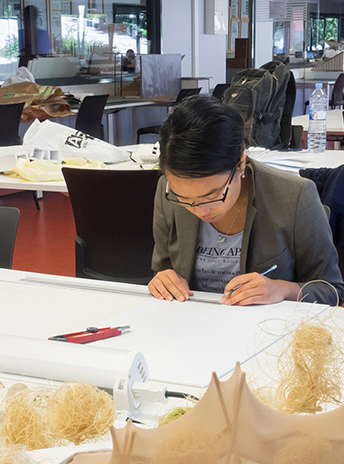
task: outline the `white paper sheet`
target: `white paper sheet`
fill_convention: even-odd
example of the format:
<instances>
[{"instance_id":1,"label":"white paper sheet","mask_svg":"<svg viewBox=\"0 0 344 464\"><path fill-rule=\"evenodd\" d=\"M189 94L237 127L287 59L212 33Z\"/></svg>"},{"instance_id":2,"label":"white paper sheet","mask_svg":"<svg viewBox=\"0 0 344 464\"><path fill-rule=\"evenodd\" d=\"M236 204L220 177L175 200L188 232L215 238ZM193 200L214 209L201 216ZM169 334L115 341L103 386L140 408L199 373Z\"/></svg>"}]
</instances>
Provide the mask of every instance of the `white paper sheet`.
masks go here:
<instances>
[{"instance_id":1,"label":"white paper sheet","mask_svg":"<svg viewBox=\"0 0 344 464\"><path fill-rule=\"evenodd\" d=\"M189 301L183 303L154 300L150 300L119 314L99 322L97 327L131 325L131 331L117 337L103 341L105 346L128 350L138 350L142 352L147 362L151 380L204 387L210 382L212 370L221 378L235 367L237 361L243 362L263 349L267 347L295 328L301 319L308 319L328 308L326 305L314 305L306 303L284 302L266 306L230 307L218 304L200 303Z\"/></svg>"}]
</instances>

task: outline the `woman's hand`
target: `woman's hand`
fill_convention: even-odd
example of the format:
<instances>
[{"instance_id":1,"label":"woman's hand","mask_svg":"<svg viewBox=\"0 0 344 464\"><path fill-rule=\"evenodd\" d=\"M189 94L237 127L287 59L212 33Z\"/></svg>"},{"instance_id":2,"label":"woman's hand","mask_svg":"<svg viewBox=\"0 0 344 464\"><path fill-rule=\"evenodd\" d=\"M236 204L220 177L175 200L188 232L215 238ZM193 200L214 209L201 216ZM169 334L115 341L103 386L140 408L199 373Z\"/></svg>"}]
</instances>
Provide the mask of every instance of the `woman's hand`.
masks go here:
<instances>
[{"instance_id":1,"label":"woman's hand","mask_svg":"<svg viewBox=\"0 0 344 464\"><path fill-rule=\"evenodd\" d=\"M193 292L190 291L188 283L185 279L181 277L173 270L168 269L157 273L149 283L148 288L151 294L158 299L172 301L174 298L182 302L189 299L190 296L193 296Z\"/></svg>"},{"instance_id":2,"label":"woman's hand","mask_svg":"<svg viewBox=\"0 0 344 464\"><path fill-rule=\"evenodd\" d=\"M229 282L225 288L224 294L221 300L221 304L232 305L237 305L272 304L287 299L296 301L300 289L299 285L295 283L282 280L274 280L257 273L250 273L235 277ZM227 291L231 294L226 295ZM238 285L239 287L234 290Z\"/></svg>"}]
</instances>

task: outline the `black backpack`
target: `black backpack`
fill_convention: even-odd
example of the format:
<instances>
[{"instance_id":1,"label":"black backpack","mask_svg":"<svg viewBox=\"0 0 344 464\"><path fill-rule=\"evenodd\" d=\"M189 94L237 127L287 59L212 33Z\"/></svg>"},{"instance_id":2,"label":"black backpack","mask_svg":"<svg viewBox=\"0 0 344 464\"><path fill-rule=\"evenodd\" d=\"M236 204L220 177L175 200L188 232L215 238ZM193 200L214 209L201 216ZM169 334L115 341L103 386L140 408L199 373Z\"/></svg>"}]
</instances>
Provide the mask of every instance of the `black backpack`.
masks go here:
<instances>
[{"instance_id":1,"label":"black backpack","mask_svg":"<svg viewBox=\"0 0 344 464\"><path fill-rule=\"evenodd\" d=\"M252 131L251 136L254 145L274 149L281 149L289 147L292 137L292 126L291 122L296 96L296 89L295 80L293 74L285 64L279 61L272 61L267 63L258 69L246 69L238 72L233 76L230 88L225 91L223 102L239 112L246 121L252 121Z\"/></svg>"}]
</instances>

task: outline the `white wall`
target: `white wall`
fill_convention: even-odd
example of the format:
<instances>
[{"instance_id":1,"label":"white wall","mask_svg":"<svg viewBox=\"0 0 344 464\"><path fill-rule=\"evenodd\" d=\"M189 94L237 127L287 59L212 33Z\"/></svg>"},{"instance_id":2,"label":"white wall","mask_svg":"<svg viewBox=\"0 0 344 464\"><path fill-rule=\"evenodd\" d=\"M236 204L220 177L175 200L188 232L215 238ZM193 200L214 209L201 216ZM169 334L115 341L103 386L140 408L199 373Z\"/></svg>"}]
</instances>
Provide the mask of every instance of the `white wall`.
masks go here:
<instances>
[{"instance_id":1,"label":"white wall","mask_svg":"<svg viewBox=\"0 0 344 464\"><path fill-rule=\"evenodd\" d=\"M210 81L210 88L214 88L217 83L226 83L226 34L205 34L205 0L197 0L199 5L199 69L200 77L213 77Z\"/></svg>"},{"instance_id":2,"label":"white wall","mask_svg":"<svg viewBox=\"0 0 344 464\"><path fill-rule=\"evenodd\" d=\"M262 65L272 60L273 56L273 23L270 19L270 21L259 21L255 23L255 68L258 68ZM257 9L259 6L259 0L257 0Z\"/></svg>"},{"instance_id":3,"label":"white wall","mask_svg":"<svg viewBox=\"0 0 344 464\"><path fill-rule=\"evenodd\" d=\"M162 48L161 53L166 54L170 54L177 53L185 56L182 62L182 77L192 77L192 31L191 24L192 20L191 9L191 0L162 0L161 12L162 20L161 24L162 36Z\"/></svg>"},{"instance_id":4,"label":"white wall","mask_svg":"<svg viewBox=\"0 0 344 464\"><path fill-rule=\"evenodd\" d=\"M204 14L205 10L205 0L162 0L162 53L179 53L186 56L182 62L182 77L211 77L210 84L211 89L218 83L222 83L226 82L226 35L213 35L205 34L205 18Z\"/></svg>"}]
</instances>

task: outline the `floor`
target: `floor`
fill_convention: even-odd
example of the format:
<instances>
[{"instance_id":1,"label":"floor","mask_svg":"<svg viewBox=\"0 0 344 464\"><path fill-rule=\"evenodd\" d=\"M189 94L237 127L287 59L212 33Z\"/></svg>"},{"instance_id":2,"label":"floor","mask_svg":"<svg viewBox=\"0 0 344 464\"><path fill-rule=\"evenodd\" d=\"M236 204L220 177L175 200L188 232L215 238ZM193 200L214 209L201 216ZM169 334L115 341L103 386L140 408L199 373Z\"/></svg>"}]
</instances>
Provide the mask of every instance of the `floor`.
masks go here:
<instances>
[{"instance_id":1,"label":"floor","mask_svg":"<svg viewBox=\"0 0 344 464\"><path fill-rule=\"evenodd\" d=\"M20 211L20 216L12 264L12 269L67 276L75 276L75 257L74 240L76 234L73 215L69 197L61 193L44 192L43 198L39 200L41 211L37 210L30 190L0 197L0 206L10 206L17 207Z\"/></svg>"}]
</instances>

